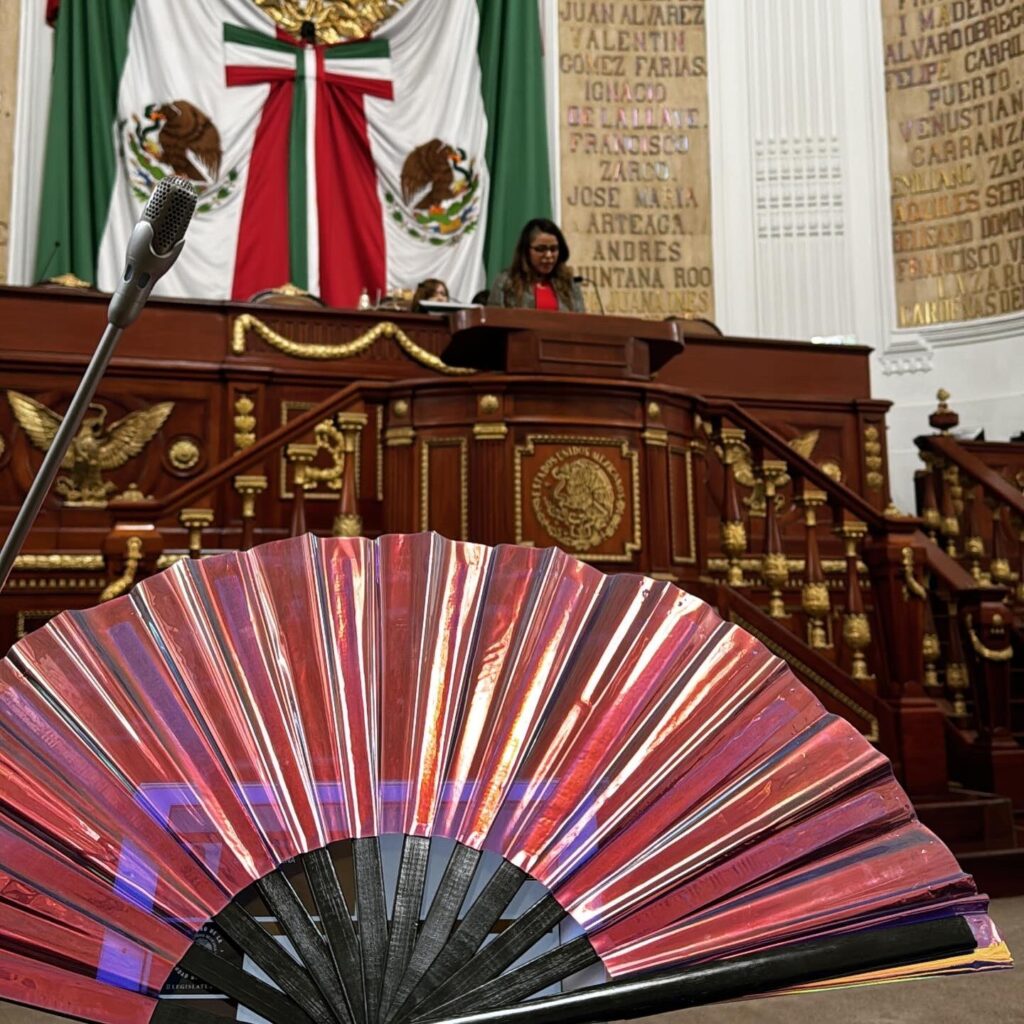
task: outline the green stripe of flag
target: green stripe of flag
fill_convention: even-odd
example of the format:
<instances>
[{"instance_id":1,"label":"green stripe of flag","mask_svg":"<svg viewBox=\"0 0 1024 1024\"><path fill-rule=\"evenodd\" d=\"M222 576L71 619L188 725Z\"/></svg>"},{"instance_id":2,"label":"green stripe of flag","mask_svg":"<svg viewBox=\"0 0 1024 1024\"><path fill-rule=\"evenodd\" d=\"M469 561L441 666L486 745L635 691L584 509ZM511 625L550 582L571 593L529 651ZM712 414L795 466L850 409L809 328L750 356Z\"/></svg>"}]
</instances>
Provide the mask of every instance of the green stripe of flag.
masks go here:
<instances>
[{"instance_id":1,"label":"green stripe of flag","mask_svg":"<svg viewBox=\"0 0 1024 1024\"><path fill-rule=\"evenodd\" d=\"M478 0L480 23L478 54L482 75L482 93L488 124L486 159L491 181L485 247L485 265L489 281L508 264L522 226L533 217L551 217L551 196L542 49L537 3L521 0Z\"/></svg>"},{"instance_id":2,"label":"green stripe of flag","mask_svg":"<svg viewBox=\"0 0 1024 1024\"><path fill-rule=\"evenodd\" d=\"M308 289L308 244L307 147L307 84L305 76L305 49L299 49L296 54L296 78L294 86L289 145L289 213L290 275L291 283L303 289Z\"/></svg>"},{"instance_id":3,"label":"green stripe of flag","mask_svg":"<svg viewBox=\"0 0 1024 1024\"><path fill-rule=\"evenodd\" d=\"M35 276L37 280L70 272L91 283L95 283L97 256L107 218L117 170L115 139L118 88L128 49L128 36L135 0L64 0L56 26L52 95L47 134Z\"/></svg>"},{"instance_id":4,"label":"green stripe of flag","mask_svg":"<svg viewBox=\"0 0 1024 1024\"><path fill-rule=\"evenodd\" d=\"M329 47L324 50L325 59L339 59L343 58L356 59L385 58L389 56L390 46L388 39L374 39L365 41L350 43Z\"/></svg>"},{"instance_id":5,"label":"green stripe of flag","mask_svg":"<svg viewBox=\"0 0 1024 1024\"><path fill-rule=\"evenodd\" d=\"M293 55L296 49L295 45L259 31L227 23L223 27L223 38L225 42L236 43Z\"/></svg>"}]
</instances>

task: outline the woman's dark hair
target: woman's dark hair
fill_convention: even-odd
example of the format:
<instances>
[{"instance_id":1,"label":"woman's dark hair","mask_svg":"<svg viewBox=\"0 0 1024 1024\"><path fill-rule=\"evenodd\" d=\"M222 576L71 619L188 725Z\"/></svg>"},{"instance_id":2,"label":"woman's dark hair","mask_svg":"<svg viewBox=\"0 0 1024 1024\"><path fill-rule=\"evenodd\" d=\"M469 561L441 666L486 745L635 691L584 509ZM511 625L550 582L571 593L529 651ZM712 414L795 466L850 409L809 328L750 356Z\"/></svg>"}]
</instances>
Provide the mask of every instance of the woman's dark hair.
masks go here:
<instances>
[{"instance_id":1,"label":"woman's dark hair","mask_svg":"<svg viewBox=\"0 0 1024 1024\"><path fill-rule=\"evenodd\" d=\"M530 262L530 244L538 234L549 234L555 237L558 244L558 257L549 282L564 305L571 308L572 296L572 272L568 265L570 250L561 229L549 218L533 218L524 225L517 242L511 264L507 269L512 289L518 300L538 280Z\"/></svg>"},{"instance_id":2,"label":"woman's dark hair","mask_svg":"<svg viewBox=\"0 0 1024 1024\"><path fill-rule=\"evenodd\" d=\"M410 303L410 311L415 312L420 311L422 302L432 300L438 288L443 288L446 294L448 293L447 285L442 279L429 278L420 282L417 286Z\"/></svg>"}]
</instances>

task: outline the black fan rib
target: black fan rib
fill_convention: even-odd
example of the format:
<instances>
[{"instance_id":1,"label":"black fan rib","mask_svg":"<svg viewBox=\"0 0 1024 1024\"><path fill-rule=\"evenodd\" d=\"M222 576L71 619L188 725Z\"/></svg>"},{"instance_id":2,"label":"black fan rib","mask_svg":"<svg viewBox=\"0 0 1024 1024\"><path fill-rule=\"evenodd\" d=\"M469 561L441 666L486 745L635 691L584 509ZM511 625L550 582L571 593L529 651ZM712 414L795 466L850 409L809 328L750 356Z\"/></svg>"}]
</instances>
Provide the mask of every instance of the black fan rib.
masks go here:
<instances>
[{"instance_id":1,"label":"black fan rib","mask_svg":"<svg viewBox=\"0 0 1024 1024\"><path fill-rule=\"evenodd\" d=\"M286 994L274 988L236 965L195 943L181 960L179 966L216 990L222 992L275 1024L313 1024L314 1019L309 1015ZM161 1008L170 1006L165 999L158 1004ZM170 1010L164 1009L164 1015L170 1014Z\"/></svg>"},{"instance_id":2,"label":"black fan rib","mask_svg":"<svg viewBox=\"0 0 1024 1024\"><path fill-rule=\"evenodd\" d=\"M253 917L237 904L231 903L214 918L219 928L238 946L245 951L260 968L317 1024L336 1024L335 1017L303 966L294 959Z\"/></svg>"},{"instance_id":3,"label":"black fan rib","mask_svg":"<svg viewBox=\"0 0 1024 1024\"><path fill-rule=\"evenodd\" d=\"M349 908L328 850L322 848L302 856L301 860L337 972L345 988L353 1018L359 1024L365 1024L366 1018L363 990L363 980L359 944Z\"/></svg>"},{"instance_id":4,"label":"black fan rib","mask_svg":"<svg viewBox=\"0 0 1024 1024\"><path fill-rule=\"evenodd\" d=\"M528 876L509 861L503 861L484 887L482 891L415 987L411 995L397 1010L395 1016L403 1020L418 1006L426 1002L429 997L476 954L487 936Z\"/></svg>"},{"instance_id":5,"label":"black fan rib","mask_svg":"<svg viewBox=\"0 0 1024 1024\"><path fill-rule=\"evenodd\" d=\"M567 915L552 895L545 895L511 925L436 988L434 992L422 1002L415 1012L415 1019L419 1019L499 976L513 963L559 923Z\"/></svg>"},{"instance_id":6,"label":"black fan rib","mask_svg":"<svg viewBox=\"0 0 1024 1024\"><path fill-rule=\"evenodd\" d=\"M377 837L353 839L352 845L356 893L357 920L360 937L366 1020L371 1024L376 1024L379 1018L379 1010L388 945L388 923L380 848Z\"/></svg>"},{"instance_id":7,"label":"black fan rib","mask_svg":"<svg viewBox=\"0 0 1024 1024\"><path fill-rule=\"evenodd\" d=\"M387 959L382 988L379 1017L382 1021L387 1019L389 1009L396 995L412 954L417 938L430 846L430 838L406 835L404 839L390 927Z\"/></svg>"},{"instance_id":8,"label":"black fan rib","mask_svg":"<svg viewBox=\"0 0 1024 1024\"><path fill-rule=\"evenodd\" d=\"M456 1015L437 1014L416 1019L446 1024L583 1024L597 1020L634 1019L673 1010L760 994L796 985L970 953L976 948L973 933L963 917L949 918L819 939L751 955L680 970L664 971L626 981L612 982L562 995L538 999L516 1006L506 1006Z\"/></svg>"},{"instance_id":9,"label":"black fan rib","mask_svg":"<svg viewBox=\"0 0 1024 1024\"><path fill-rule=\"evenodd\" d=\"M267 875L256 884L270 913L276 917L323 997L329 1009L340 1024L355 1024L350 1008L351 1001L342 980L336 972L334 962L326 943L289 881L279 870Z\"/></svg>"},{"instance_id":10,"label":"black fan rib","mask_svg":"<svg viewBox=\"0 0 1024 1024\"><path fill-rule=\"evenodd\" d=\"M442 951L451 936L460 909L470 888L481 852L457 843L450 855L436 893L429 908L403 976L391 1004L393 1008L389 1014L389 1019L398 1016L410 994Z\"/></svg>"}]
</instances>

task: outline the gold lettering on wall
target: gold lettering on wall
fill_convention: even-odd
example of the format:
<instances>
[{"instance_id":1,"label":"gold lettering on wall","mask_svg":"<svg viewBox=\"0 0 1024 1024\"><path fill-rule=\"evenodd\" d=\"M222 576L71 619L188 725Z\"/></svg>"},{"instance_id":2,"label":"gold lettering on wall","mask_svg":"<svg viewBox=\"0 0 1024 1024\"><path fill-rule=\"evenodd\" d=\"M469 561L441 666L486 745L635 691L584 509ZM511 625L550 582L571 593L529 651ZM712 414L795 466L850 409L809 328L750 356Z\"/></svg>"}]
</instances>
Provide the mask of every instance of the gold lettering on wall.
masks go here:
<instances>
[{"instance_id":1,"label":"gold lettering on wall","mask_svg":"<svg viewBox=\"0 0 1024 1024\"><path fill-rule=\"evenodd\" d=\"M661 0L582 2L559 0L559 114L562 224L571 247L574 270L596 286L607 313L661 318L673 314L714 318L711 244L707 77L704 3ZM595 287L583 285L589 309L597 310Z\"/></svg>"},{"instance_id":2,"label":"gold lettering on wall","mask_svg":"<svg viewBox=\"0 0 1024 1024\"><path fill-rule=\"evenodd\" d=\"M1002 315L1024 310L1024 5L1018 0L883 0L885 72L889 128L892 215L898 327L909 328Z\"/></svg>"}]
</instances>

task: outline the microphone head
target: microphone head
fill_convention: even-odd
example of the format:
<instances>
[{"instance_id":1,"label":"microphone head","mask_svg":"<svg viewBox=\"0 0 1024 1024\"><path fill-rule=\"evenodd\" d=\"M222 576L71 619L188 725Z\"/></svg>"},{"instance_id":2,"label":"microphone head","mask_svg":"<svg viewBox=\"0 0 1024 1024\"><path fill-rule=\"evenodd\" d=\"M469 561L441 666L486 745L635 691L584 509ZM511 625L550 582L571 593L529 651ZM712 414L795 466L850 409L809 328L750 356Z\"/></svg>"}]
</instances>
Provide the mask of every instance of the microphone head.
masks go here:
<instances>
[{"instance_id":1,"label":"microphone head","mask_svg":"<svg viewBox=\"0 0 1024 1024\"><path fill-rule=\"evenodd\" d=\"M153 233L152 249L156 255L168 254L184 236L197 204L197 195L191 183L184 177L171 175L161 180L148 201L142 215L142 220L147 221L152 225Z\"/></svg>"},{"instance_id":2,"label":"microphone head","mask_svg":"<svg viewBox=\"0 0 1024 1024\"><path fill-rule=\"evenodd\" d=\"M576 274L578 275L574 275L572 279L574 283L579 284L586 283L587 279L582 275Z\"/></svg>"}]
</instances>

